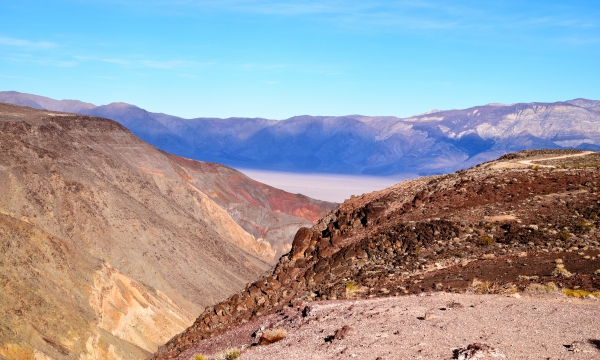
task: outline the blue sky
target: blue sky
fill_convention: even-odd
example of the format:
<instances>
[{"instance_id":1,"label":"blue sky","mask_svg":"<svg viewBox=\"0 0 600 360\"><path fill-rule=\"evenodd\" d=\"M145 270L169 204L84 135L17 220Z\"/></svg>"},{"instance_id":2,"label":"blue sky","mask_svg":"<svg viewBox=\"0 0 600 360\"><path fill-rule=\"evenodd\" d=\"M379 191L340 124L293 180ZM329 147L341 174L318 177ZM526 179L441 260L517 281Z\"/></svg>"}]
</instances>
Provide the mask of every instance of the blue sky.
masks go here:
<instances>
[{"instance_id":1,"label":"blue sky","mask_svg":"<svg viewBox=\"0 0 600 360\"><path fill-rule=\"evenodd\" d=\"M600 1L443 1L425 0L421 1L247 0L41 0L0 1L0 90L17 90L61 99L68 98L103 104L118 101L132 103L149 110L187 117L214 116L221 117L238 116L280 119L302 114L319 115L355 114L408 116L434 109L462 108L493 102L503 103L566 100L579 97L600 99Z\"/></svg>"}]
</instances>

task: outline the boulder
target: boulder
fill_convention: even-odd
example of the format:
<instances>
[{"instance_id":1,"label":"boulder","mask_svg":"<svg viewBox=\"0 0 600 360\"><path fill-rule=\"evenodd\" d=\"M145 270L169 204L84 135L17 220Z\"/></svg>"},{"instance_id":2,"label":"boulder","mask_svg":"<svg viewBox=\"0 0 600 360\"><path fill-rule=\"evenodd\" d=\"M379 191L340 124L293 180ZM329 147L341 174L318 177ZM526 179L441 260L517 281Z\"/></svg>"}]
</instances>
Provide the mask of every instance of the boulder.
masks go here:
<instances>
[{"instance_id":1,"label":"boulder","mask_svg":"<svg viewBox=\"0 0 600 360\"><path fill-rule=\"evenodd\" d=\"M292 243L291 255L291 259L294 260L304 257L305 252L310 245L311 237L312 233L310 229L306 227L301 227L297 232Z\"/></svg>"}]
</instances>

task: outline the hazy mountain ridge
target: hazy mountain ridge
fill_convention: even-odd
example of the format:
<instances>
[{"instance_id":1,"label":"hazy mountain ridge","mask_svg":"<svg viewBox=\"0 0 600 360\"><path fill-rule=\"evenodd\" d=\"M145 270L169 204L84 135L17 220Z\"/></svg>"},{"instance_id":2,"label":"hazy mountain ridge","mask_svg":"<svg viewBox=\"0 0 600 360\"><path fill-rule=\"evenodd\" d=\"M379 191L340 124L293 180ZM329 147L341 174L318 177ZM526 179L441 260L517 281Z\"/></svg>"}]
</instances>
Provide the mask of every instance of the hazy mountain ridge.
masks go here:
<instances>
[{"instance_id":1,"label":"hazy mountain ridge","mask_svg":"<svg viewBox=\"0 0 600 360\"><path fill-rule=\"evenodd\" d=\"M87 103L79 103L77 112L110 118L128 127L134 134L166 151L182 156L240 167L303 172L321 172L380 175L399 173L417 173L427 174L453 171L495 158L505 153L532 148L561 148L600 149L600 101L581 99L550 103L490 104L461 110L433 111L406 118L352 115L338 117L316 116L298 116L279 121L256 118L236 118L222 119L208 118L184 119L169 115L148 112L132 105L117 103L92 108ZM37 107L60 110L74 101L63 102L26 94L1 92L0 101L28 104L36 101Z\"/></svg>"},{"instance_id":2,"label":"hazy mountain ridge","mask_svg":"<svg viewBox=\"0 0 600 360\"><path fill-rule=\"evenodd\" d=\"M0 263L0 357L25 359L52 358L128 359L146 357L174 334L183 330L204 307L224 298L269 269L276 256L291 239L285 237L304 223L310 224L334 205L285 192L259 183L230 168L179 158L159 150L136 137L122 125L107 119L0 104L0 202ZM263 227L267 242L252 236L233 220L227 206L244 208L236 217L239 222L250 221ZM268 242L273 221L277 239L273 246Z\"/></svg>"}]
</instances>

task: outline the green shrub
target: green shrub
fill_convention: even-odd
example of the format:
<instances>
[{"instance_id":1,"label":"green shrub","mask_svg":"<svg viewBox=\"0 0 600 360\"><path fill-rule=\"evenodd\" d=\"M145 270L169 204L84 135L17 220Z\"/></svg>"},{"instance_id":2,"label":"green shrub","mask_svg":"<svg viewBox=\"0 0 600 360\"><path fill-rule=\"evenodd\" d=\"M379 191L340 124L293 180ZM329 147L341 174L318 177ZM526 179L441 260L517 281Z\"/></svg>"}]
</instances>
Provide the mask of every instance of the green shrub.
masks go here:
<instances>
[{"instance_id":1,"label":"green shrub","mask_svg":"<svg viewBox=\"0 0 600 360\"><path fill-rule=\"evenodd\" d=\"M490 246L494 244L494 240L491 236L487 235L485 235L481 237L480 240L481 245L486 246Z\"/></svg>"},{"instance_id":2,"label":"green shrub","mask_svg":"<svg viewBox=\"0 0 600 360\"><path fill-rule=\"evenodd\" d=\"M578 226L581 230L585 232L589 232L594 226L594 224L595 223L584 220L581 220L578 225Z\"/></svg>"},{"instance_id":3,"label":"green shrub","mask_svg":"<svg viewBox=\"0 0 600 360\"><path fill-rule=\"evenodd\" d=\"M562 232L558 234L558 238L563 241L564 241L568 240L571 236L571 234L567 232Z\"/></svg>"},{"instance_id":4,"label":"green shrub","mask_svg":"<svg viewBox=\"0 0 600 360\"><path fill-rule=\"evenodd\" d=\"M234 360L240 357L241 354L239 350L235 349L232 349L227 351L227 360Z\"/></svg>"}]
</instances>

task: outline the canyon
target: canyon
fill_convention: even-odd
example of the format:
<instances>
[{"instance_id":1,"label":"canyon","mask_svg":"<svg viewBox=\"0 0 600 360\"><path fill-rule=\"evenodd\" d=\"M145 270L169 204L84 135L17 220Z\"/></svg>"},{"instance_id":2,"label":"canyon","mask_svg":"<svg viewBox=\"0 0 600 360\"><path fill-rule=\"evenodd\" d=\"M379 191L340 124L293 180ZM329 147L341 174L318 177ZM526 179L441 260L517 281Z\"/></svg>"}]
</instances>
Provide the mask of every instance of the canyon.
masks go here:
<instances>
[{"instance_id":1,"label":"canyon","mask_svg":"<svg viewBox=\"0 0 600 360\"><path fill-rule=\"evenodd\" d=\"M203 309L227 297L269 270L281 254L289 249L293 235L299 226L311 225L336 205L285 192L254 181L234 170L217 164L203 163L168 154L142 141L121 125L109 119L0 104L0 310L0 357L12 359L135 359L146 358L173 335L184 330Z\"/></svg>"}]
</instances>

